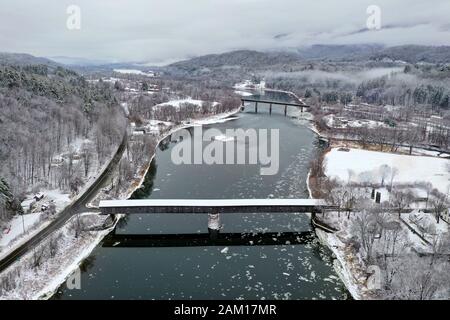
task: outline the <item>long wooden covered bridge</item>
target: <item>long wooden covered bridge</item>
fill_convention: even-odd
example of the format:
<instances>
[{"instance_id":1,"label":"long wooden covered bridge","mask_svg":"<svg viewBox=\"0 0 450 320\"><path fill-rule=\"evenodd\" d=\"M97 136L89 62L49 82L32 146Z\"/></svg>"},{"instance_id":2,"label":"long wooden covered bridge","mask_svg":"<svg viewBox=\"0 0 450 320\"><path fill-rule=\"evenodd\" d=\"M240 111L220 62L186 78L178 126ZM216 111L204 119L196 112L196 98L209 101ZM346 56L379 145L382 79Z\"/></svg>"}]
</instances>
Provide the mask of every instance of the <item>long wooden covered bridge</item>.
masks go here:
<instances>
[{"instance_id":1,"label":"long wooden covered bridge","mask_svg":"<svg viewBox=\"0 0 450 320\"><path fill-rule=\"evenodd\" d=\"M228 233L221 233L220 214L236 214L264 212L269 213L299 213L306 212L315 213L336 208L326 205L325 201L313 199L210 199L150 199L148 200L109 200L101 201L99 205L102 214L106 215L127 214L203 214L208 215L208 233L166 234L116 234L115 231L103 240L103 246L108 247L174 247L197 246L218 246L261 245L298 244L308 244L314 236L312 231L300 232Z\"/></svg>"},{"instance_id":2,"label":"long wooden covered bridge","mask_svg":"<svg viewBox=\"0 0 450 320\"><path fill-rule=\"evenodd\" d=\"M146 200L108 200L100 201L99 207L102 214L106 215L123 214L157 214L161 213L180 214L227 214L250 213L264 212L269 213L297 213L306 212L315 213L335 208L326 204L324 200L316 199L207 199L150 199Z\"/></svg>"}]
</instances>

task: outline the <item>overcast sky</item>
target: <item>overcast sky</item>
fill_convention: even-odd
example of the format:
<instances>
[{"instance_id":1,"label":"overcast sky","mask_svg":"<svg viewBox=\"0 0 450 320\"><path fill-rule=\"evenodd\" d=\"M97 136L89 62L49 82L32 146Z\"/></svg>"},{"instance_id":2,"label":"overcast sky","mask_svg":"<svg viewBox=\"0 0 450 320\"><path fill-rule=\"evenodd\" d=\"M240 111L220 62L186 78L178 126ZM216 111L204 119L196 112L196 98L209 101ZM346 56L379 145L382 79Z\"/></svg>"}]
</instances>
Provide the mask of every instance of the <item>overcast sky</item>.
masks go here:
<instances>
[{"instance_id":1,"label":"overcast sky","mask_svg":"<svg viewBox=\"0 0 450 320\"><path fill-rule=\"evenodd\" d=\"M406 44L450 45L450 0L339 0L190 0L0 0L0 51L31 53L40 56L65 56L114 61L145 61L153 63L167 62L210 53L218 53L238 49L249 49L262 50L294 47L315 44L381 43L389 45ZM381 9L381 30L367 30L366 23L368 16L366 10L369 5L378 5ZM70 30L65 26L69 16L66 12L68 5L78 5L81 10L81 30Z\"/></svg>"}]
</instances>

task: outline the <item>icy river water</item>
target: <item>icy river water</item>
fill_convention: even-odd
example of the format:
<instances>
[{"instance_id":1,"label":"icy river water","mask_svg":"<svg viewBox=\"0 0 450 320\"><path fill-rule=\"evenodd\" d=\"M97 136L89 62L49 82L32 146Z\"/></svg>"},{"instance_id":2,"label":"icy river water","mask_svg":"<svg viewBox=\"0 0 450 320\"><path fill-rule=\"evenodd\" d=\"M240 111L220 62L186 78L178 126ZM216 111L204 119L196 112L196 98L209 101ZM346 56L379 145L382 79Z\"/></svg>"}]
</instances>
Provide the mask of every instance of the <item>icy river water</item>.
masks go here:
<instances>
[{"instance_id":1,"label":"icy river water","mask_svg":"<svg viewBox=\"0 0 450 320\"><path fill-rule=\"evenodd\" d=\"M272 245L189 246L189 243L167 246L149 243L148 247L118 247L105 246L107 239L95 249L91 255L82 265L81 290L69 289L63 284L53 298L58 299L346 299L347 292L333 270L330 252L313 237L305 243L295 245L288 243ZM310 161L321 146L317 136L298 120L293 117L295 110L289 109L288 116L284 117L284 107L273 107L272 115L268 114L268 105L260 104L256 115L252 106L247 107L235 120L206 126L216 128L225 133L225 129L280 129L280 157L278 174L271 176L261 176L259 165L175 165L171 159L171 151L177 142L167 140L161 144L147 176L143 187L134 194L134 198L165 199L177 198L194 199L246 198L309 198L306 182ZM208 233L207 216L203 215L134 215L122 220L115 230L115 234L181 234ZM255 214L221 215L222 233L259 232L305 232L312 231L308 216L304 214ZM286 95L271 93L267 98L273 100L287 99Z\"/></svg>"}]
</instances>

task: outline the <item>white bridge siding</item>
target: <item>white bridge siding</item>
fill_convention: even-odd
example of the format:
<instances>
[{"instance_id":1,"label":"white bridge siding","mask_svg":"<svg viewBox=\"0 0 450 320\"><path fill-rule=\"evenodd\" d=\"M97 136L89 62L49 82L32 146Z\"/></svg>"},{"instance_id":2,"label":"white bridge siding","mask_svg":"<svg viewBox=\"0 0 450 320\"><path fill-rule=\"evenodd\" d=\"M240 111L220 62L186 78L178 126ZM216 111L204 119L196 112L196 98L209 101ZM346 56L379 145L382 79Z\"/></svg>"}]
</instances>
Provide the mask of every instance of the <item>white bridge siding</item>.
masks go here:
<instances>
[{"instance_id":1,"label":"white bridge siding","mask_svg":"<svg viewBox=\"0 0 450 320\"><path fill-rule=\"evenodd\" d=\"M298 212L318 212L324 209L331 209L332 207L326 205L325 200L315 199L219 199L209 200L177 199L157 199L153 200L108 200L100 201L99 208L103 214L130 214L175 213L186 214L191 213L200 214L223 213L245 213L268 212L287 212L291 213Z\"/></svg>"}]
</instances>

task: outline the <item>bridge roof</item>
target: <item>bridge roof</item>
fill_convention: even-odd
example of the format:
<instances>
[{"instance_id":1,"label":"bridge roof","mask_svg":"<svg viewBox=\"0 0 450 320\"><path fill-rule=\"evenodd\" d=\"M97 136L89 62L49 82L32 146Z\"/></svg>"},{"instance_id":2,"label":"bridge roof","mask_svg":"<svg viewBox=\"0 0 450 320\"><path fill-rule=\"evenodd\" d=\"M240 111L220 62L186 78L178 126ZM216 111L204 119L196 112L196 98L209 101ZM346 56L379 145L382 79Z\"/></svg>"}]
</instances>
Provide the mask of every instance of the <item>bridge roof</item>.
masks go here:
<instances>
[{"instance_id":1,"label":"bridge roof","mask_svg":"<svg viewBox=\"0 0 450 320\"><path fill-rule=\"evenodd\" d=\"M289 207L294 206L326 206L325 201L320 199L148 199L144 200L104 200L100 201L99 208L144 207L238 207L279 206L281 207L285 206Z\"/></svg>"}]
</instances>

